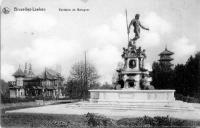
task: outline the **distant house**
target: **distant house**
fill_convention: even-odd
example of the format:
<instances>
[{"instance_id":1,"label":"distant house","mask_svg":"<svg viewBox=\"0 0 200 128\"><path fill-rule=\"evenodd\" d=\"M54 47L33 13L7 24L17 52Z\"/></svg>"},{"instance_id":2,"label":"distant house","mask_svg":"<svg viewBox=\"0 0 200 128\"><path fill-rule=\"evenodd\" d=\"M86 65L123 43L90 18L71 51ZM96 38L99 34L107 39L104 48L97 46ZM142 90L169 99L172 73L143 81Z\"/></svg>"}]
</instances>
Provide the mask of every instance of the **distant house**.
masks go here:
<instances>
[{"instance_id":1,"label":"distant house","mask_svg":"<svg viewBox=\"0 0 200 128\"><path fill-rule=\"evenodd\" d=\"M61 74L51 69L45 68L45 69L41 74L37 75L36 75L33 73L31 63L28 70L27 65L26 63L24 71L22 70L20 66L19 66L18 70L12 75L15 77L15 81L9 81L10 98L14 98L21 97L19 98L32 97L45 97L60 98L64 97L62 90L64 90L64 86L63 85L64 79L61 75Z\"/></svg>"}]
</instances>

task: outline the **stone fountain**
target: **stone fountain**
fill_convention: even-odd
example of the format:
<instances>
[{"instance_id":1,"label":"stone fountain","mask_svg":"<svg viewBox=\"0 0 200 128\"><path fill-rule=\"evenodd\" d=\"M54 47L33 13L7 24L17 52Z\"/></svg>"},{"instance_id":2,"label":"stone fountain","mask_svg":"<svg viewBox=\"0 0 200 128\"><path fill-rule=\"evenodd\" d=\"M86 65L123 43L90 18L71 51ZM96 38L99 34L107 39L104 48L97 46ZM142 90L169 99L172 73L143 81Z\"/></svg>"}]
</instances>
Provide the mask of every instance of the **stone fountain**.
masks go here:
<instances>
[{"instance_id":1,"label":"stone fountain","mask_svg":"<svg viewBox=\"0 0 200 128\"><path fill-rule=\"evenodd\" d=\"M145 50L140 47L136 48L135 42L131 41L130 41L127 48L123 48L122 59L123 57L124 63L123 68L117 70L118 74L118 81L117 79L115 90L89 90L90 92L90 102L94 103L113 104L132 104L137 105L135 104L146 105L153 105L157 104L162 105L168 105L173 102L175 101L174 94L175 90L156 90L151 84L150 86L149 76L149 72L148 70L144 68L144 60L146 57Z\"/></svg>"},{"instance_id":2,"label":"stone fountain","mask_svg":"<svg viewBox=\"0 0 200 128\"><path fill-rule=\"evenodd\" d=\"M134 38L129 40L127 48L124 47L123 50L122 57L124 61L124 63L123 67L117 70L118 74L118 78L116 84L116 90L89 90L90 92L90 102L92 103L96 103L101 104L99 103L108 104L126 104L139 105L137 104L144 105L153 105L158 104L162 106L168 105L174 102L175 101L174 94L175 90L158 90L154 89L154 86L150 85L149 76L149 72L148 70L144 68L144 61L146 57L145 51L146 50L136 46L136 40L139 39L140 35L140 28L144 29L149 30L149 29L141 25L140 21L139 20L139 14L136 14L135 19L132 20L127 28L128 28L128 36L130 31L130 27L133 26L134 28L135 37Z\"/></svg>"},{"instance_id":3,"label":"stone fountain","mask_svg":"<svg viewBox=\"0 0 200 128\"><path fill-rule=\"evenodd\" d=\"M145 111L145 110L153 112L168 111L166 112L177 111L193 111L193 107L181 101L176 101L174 95L175 90L161 90L155 89L153 85L150 84L150 79L149 72L144 66L144 61L147 57L144 49L136 46L136 42L140 35L140 27L144 29L149 30L149 29L142 26L140 22L137 13L136 16L131 22L129 26L127 26L128 30L128 34L129 36L130 28L133 24L134 28L135 37L128 40L128 46L123 48L122 57L124 61L123 67L117 69L118 77L115 84L115 89L111 90L103 90L99 89L93 90L89 90L90 96L89 102L79 103L77 104L82 108L91 109L100 109L113 111L120 110L133 112L134 111ZM144 113L145 115L148 113Z\"/></svg>"}]
</instances>

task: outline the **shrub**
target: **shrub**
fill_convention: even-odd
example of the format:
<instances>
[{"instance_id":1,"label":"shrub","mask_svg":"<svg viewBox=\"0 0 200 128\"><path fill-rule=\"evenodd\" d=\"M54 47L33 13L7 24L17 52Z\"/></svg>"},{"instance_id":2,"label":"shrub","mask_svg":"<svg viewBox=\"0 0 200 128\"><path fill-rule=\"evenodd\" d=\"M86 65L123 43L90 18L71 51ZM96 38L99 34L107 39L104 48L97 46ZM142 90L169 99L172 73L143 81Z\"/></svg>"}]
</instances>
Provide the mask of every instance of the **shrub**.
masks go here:
<instances>
[{"instance_id":1,"label":"shrub","mask_svg":"<svg viewBox=\"0 0 200 128\"><path fill-rule=\"evenodd\" d=\"M86 117L86 121L87 125L92 127L101 126L106 127L110 126L114 126L114 125L113 121L109 118L102 116L91 113L88 113L84 116Z\"/></svg>"},{"instance_id":2,"label":"shrub","mask_svg":"<svg viewBox=\"0 0 200 128\"><path fill-rule=\"evenodd\" d=\"M18 98L20 97L16 98L2 97L1 98L1 103L16 103L25 102L29 102L37 100L45 100L43 101L55 100L55 98L51 96L27 96L24 98Z\"/></svg>"},{"instance_id":3,"label":"shrub","mask_svg":"<svg viewBox=\"0 0 200 128\"><path fill-rule=\"evenodd\" d=\"M171 126L172 125L171 120L168 116L166 117L157 117L159 116L153 118L153 125L158 126Z\"/></svg>"},{"instance_id":4,"label":"shrub","mask_svg":"<svg viewBox=\"0 0 200 128\"><path fill-rule=\"evenodd\" d=\"M146 116L142 117L136 118L124 118L117 121L117 125L123 126L134 127L149 127L154 125L154 121L153 118Z\"/></svg>"},{"instance_id":5,"label":"shrub","mask_svg":"<svg viewBox=\"0 0 200 128\"><path fill-rule=\"evenodd\" d=\"M183 96L185 95L175 93L175 96L176 100L180 100L185 102L194 103L200 103L200 98L198 98L187 96Z\"/></svg>"},{"instance_id":6,"label":"shrub","mask_svg":"<svg viewBox=\"0 0 200 128\"><path fill-rule=\"evenodd\" d=\"M34 101L34 99L32 98L27 98L29 97L25 98L1 98L1 103L13 103L26 102Z\"/></svg>"},{"instance_id":7,"label":"shrub","mask_svg":"<svg viewBox=\"0 0 200 128\"><path fill-rule=\"evenodd\" d=\"M199 125L200 122L191 121L187 120L183 120L174 118L170 118L169 116L163 117L158 117L160 116L155 117L151 117L146 116L139 118L125 118L121 119L116 122L118 126L133 127L182 127L195 126Z\"/></svg>"}]
</instances>

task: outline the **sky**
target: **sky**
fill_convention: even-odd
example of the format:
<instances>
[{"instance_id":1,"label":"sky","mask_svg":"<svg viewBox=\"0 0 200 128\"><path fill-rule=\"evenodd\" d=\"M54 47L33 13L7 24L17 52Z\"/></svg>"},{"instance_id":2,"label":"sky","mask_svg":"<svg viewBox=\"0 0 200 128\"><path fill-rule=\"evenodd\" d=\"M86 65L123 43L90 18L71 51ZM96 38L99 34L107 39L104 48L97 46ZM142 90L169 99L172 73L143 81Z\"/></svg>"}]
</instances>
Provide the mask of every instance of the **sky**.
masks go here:
<instances>
[{"instance_id":1,"label":"sky","mask_svg":"<svg viewBox=\"0 0 200 128\"><path fill-rule=\"evenodd\" d=\"M128 22L130 22L134 17L136 13L140 13L140 20L142 24L150 29L150 31L141 30L141 37L137 42L137 46L140 46L144 49L146 49L147 58L145 61L145 67L150 70L153 62L158 60L159 58L158 54L164 50L166 46L171 51L175 53L173 56L173 64L184 64L187 60L189 56L193 55L198 51L200 51L200 1L198 0L140 0L55 0L2 0L1 3L2 8L6 7L10 8L10 13L8 14L1 13L1 78L7 81L14 80L12 74L18 69L19 65L24 69L25 62L32 64L32 67L35 74L41 73L45 67L53 68L58 67L62 67L61 73L67 78L73 64L84 59L84 53L86 50L87 61L91 63L96 67L100 77L99 82L102 83L106 82L111 83L113 75L118 65L123 62L121 56L122 52L122 48L127 46L127 34L125 12L126 8L128 12ZM30 7L38 8L38 7L47 9L43 12L14 11L13 7L21 8ZM59 8L64 9L89 9L89 11L59 11ZM132 29L130 38L134 36Z\"/></svg>"}]
</instances>

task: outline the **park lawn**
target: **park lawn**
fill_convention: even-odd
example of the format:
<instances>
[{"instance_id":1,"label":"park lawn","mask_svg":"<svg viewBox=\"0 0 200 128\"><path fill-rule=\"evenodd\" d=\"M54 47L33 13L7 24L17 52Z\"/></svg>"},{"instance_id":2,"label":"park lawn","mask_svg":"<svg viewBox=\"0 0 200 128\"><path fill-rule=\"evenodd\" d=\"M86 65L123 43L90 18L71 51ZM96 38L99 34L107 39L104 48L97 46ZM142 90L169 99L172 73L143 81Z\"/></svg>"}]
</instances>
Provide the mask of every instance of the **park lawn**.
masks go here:
<instances>
[{"instance_id":1,"label":"park lawn","mask_svg":"<svg viewBox=\"0 0 200 128\"><path fill-rule=\"evenodd\" d=\"M30 127L35 128L40 127L47 128L52 127L52 128L56 127L58 128L62 127L73 128L89 128L94 127L94 124L93 126L88 126L88 117L85 116L87 115L71 115L51 114L35 114L15 113L6 113L1 115L1 126L11 128L11 127L16 128L28 128ZM94 114L89 114L90 122L92 124L91 122L97 122L96 124L100 124L101 127L107 127L112 128L119 127L117 128L124 127L142 127L146 126L149 128L156 127L154 126L159 127L168 126L168 125L172 126L171 122L172 123L177 125L176 126L188 128L193 127L200 126L200 121L180 120L171 118L169 123L168 117L160 118L159 116L159 119L149 117L131 118L126 118L118 120L112 120L108 118L104 117L97 116ZM99 123L100 120L103 123ZM97 128L98 126L99 125L95 125Z\"/></svg>"},{"instance_id":2,"label":"park lawn","mask_svg":"<svg viewBox=\"0 0 200 128\"><path fill-rule=\"evenodd\" d=\"M76 115L66 115L48 114L29 114L17 113L14 113L10 114L3 114L1 117L1 126L4 127L14 127L19 128L40 127L44 127L42 128L49 127L72 127L74 128L87 127L87 123L85 121L84 116Z\"/></svg>"},{"instance_id":3,"label":"park lawn","mask_svg":"<svg viewBox=\"0 0 200 128\"><path fill-rule=\"evenodd\" d=\"M42 105L35 105L35 104L33 105L14 106L12 106L1 109L1 124L0 126L5 127L12 128L10 127L17 128L25 128L34 127L32 128L39 127L61 127L71 127L71 126L79 128L80 126L83 127L85 127L81 124L84 124L83 116L75 115L66 115L48 114L39 114L13 113L6 113L6 111L19 109L35 107L39 107Z\"/></svg>"},{"instance_id":4,"label":"park lawn","mask_svg":"<svg viewBox=\"0 0 200 128\"><path fill-rule=\"evenodd\" d=\"M0 127L6 127L11 128L9 127L17 128L42 127L72 127L70 126L74 127L72 128L86 127L82 125L87 123L84 123L84 119L83 116L75 115L66 115L48 114L39 114L13 113L6 113L6 111L19 109L35 107L40 107L44 105L30 104L23 104L25 105L17 106L13 106L3 107L0 109L1 113L1 123ZM51 105L61 104L59 103L55 103ZM71 103L71 102L72 101L68 102Z\"/></svg>"}]
</instances>

